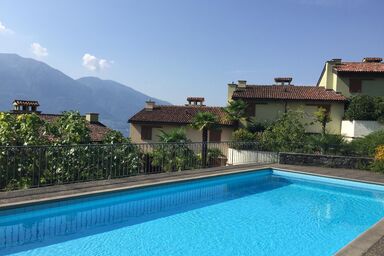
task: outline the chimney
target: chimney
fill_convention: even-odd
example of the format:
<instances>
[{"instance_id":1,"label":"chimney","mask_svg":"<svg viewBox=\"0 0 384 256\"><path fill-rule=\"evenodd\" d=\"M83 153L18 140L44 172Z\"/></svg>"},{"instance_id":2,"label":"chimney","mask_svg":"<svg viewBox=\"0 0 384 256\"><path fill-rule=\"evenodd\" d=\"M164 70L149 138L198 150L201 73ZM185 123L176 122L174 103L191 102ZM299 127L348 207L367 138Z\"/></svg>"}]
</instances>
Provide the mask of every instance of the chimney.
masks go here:
<instances>
[{"instance_id":1,"label":"chimney","mask_svg":"<svg viewBox=\"0 0 384 256\"><path fill-rule=\"evenodd\" d=\"M97 123L99 120L99 113L87 113L86 116L86 121L88 121L90 123Z\"/></svg>"},{"instance_id":2,"label":"chimney","mask_svg":"<svg viewBox=\"0 0 384 256\"><path fill-rule=\"evenodd\" d=\"M291 85L292 77L277 77L275 78L274 78L276 85Z\"/></svg>"},{"instance_id":3,"label":"chimney","mask_svg":"<svg viewBox=\"0 0 384 256\"><path fill-rule=\"evenodd\" d=\"M245 89L247 85L246 84L246 80L238 80L238 84L237 88L244 89Z\"/></svg>"},{"instance_id":4,"label":"chimney","mask_svg":"<svg viewBox=\"0 0 384 256\"><path fill-rule=\"evenodd\" d=\"M41 112L36 109L40 106L38 102L38 101L20 100L14 100L12 104L13 105L13 109L12 112L15 113L35 113L40 114Z\"/></svg>"},{"instance_id":5,"label":"chimney","mask_svg":"<svg viewBox=\"0 0 384 256\"><path fill-rule=\"evenodd\" d=\"M146 101L145 110L148 111L152 111L155 107L155 102L151 100L147 100L149 101Z\"/></svg>"},{"instance_id":6,"label":"chimney","mask_svg":"<svg viewBox=\"0 0 384 256\"><path fill-rule=\"evenodd\" d=\"M187 98L188 104L185 105L187 106L206 106L202 103L204 103L205 99L204 97L189 97Z\"/></svg>"},{"instance_id":7,"label":"chimney","mask_svg":"<svg viewBox=\"0 0 384 256\"><path fill-rule=\"evenodd\" d=\"M383 59L379 57L366 57L364 58L363 58L362 62L371 63L381 63Z\"/></svg>"}]
</instances>

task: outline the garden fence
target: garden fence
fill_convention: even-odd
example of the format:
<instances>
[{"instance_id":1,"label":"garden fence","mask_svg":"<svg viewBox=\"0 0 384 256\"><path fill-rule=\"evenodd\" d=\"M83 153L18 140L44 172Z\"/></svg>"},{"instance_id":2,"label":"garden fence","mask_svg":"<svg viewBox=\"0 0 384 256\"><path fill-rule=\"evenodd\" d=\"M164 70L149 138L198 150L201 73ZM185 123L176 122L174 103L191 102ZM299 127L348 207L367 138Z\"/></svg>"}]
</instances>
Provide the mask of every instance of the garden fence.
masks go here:
<instances>
[{"instance_id":1,"label":"garden fence","mask_svg":"<svg viewBox=\"0 0 384 256\"><path fill-rule=\"evenodd\" d=\"M257 142L221 142L217 143L159 143L137 144L103 144L47 146L12 146L0 147L0 191L12 190L62 184L127 177L128 176L206 168L248 163L259 164L269 164L278 162L278 152L261 152Z\"/></svg>"}]
</instances>

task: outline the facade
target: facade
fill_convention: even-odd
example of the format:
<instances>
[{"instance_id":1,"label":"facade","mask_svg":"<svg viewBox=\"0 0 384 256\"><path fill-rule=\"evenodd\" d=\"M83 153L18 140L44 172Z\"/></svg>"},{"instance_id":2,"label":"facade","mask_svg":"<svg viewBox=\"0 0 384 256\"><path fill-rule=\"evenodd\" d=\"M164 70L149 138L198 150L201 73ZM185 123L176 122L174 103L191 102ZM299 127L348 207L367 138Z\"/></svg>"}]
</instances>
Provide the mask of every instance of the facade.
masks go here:
<instances>
[{"instance_id":1,"label":"facade","mask_svg":"<svg viewBox=\"0 0 384 256\"><path fill-rule=\"evenodd\" d=\"M382 62L382 58L374 57L366 57L360 62L344 62L340 59L333 59L326 62L317 84L318 87L322 87L342 94L347 97L357 95L384 96L384 63Z\"/></svg>"},{"instance_id":2,"label":"facade","mask_svg":"<svg viewBox=\"0 0 384 256\"><path fill-rule=\"evenodd\" d=\"M38 110L39 105L38 101L14 100L13 104L13 110L10 111L10 113L18 115L23 114L27 114L34 113L38 115L41 120L48 122L52 122L61 117L61 114L45 114ZM89 113L84 116L87 122L87 125L90 131L91 142L96 143L102 142L105 136L111 129L106 126L99 121L99 113Z\"/></svg>"},{"instance_id":3,"label":"facade","mask_svg":"<svg viewBox=\"0 0 384 256\"><path fill-rule=\"evenodd\" d=\"M188 104L184 106L175 106L171 105L167 106L158 106L152 101L147 101L145 107L129 119L130 127L130 137L133 143L149 143L158 142L161 131L168 132L176 128L184 128L186 132L187 138L194 142L202 142L202 132L191 127L190 126L195 115L199 112L210 112L214 114L218 117L218 129L209 131L208 136L208 141L213 142L227 141L231 140L234 127L232 123L226 119L225 113L222 107L210 107L204 105L204 98L198 97L187 97Z\"/></svg>"},{"instance_id":4,"label":"facade","mask_svg":"<svg viewBox=\"0 0 384 256\"><path fill-rule=\"evenodd\" d=\"M289 110L301 110L304 114L303 123L307 124L306 128L306 132L311 133L321 133L321 124L311 124L314 119L314 113L321 107L326 109L332 120L327 126L327 130L333 134L340 134L341 130L341 122L344 115L344 104L347 98L333 90L314 86L295 86L291 84L292 78L275 78L275 84L269 85L247 85L246 81L241 80L236 84L233 83L228 85L228 101L241 99L248 104L248 108L247 112L249 117L254 117L257 122L273 121L279 118L281 115Z\"/></svg>"}]
</instances>

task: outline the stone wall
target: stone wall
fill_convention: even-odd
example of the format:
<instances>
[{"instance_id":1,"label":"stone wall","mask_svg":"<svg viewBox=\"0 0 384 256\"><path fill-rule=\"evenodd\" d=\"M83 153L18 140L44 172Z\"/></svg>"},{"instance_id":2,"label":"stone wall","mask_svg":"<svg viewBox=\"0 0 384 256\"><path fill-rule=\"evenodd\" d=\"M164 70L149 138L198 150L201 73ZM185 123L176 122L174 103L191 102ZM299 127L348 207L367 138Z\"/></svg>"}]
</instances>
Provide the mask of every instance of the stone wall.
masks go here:
<instances>
[{"instance_id":1,"label":"stone wall","mask_svg":"<svg viewBox=\"0 0 384 256\"><path fill-rule=\"evenodd\" d=\"M298 153L279 153L279 163L282 164L298 165L309 166L314 166L334 168L359 169L366 169L373 162L374 158L342 156L324 155L302 154Z\"/></svg>"}]
</instances>

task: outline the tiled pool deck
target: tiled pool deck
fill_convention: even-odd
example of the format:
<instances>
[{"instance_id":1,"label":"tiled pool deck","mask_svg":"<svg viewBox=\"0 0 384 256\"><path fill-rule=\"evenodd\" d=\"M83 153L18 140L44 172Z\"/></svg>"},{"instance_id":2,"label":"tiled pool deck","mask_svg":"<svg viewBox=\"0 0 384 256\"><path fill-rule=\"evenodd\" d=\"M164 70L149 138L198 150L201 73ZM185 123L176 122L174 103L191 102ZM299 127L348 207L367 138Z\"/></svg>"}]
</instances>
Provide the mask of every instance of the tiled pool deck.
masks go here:
<instances>
[{"instance_id":1,"label":"tiled pool deck","mask_svg":"<svg viewBox=\"0 0 384 256\"><path fill-rule=\"evenodd\" d=\"M52 186L18 191L0 192L0 209L12 208L25 205L85 196L95 194L131 189L145 186L162 184L167 183L222 175L268 168L275 168L289 171L302 172L318 175L375 183L384 185L384 174L358 170L342 169L336 169L316 167L285 165L274 164L272 165L247 165L215 168L168 173L144 175L130 177L119 179L72 184ZM341 256L355 256L359 255L372 256L384 255L384 218L370 229L361 235L348 245L339 251L336 255Z\"/></svg>"}]
</instances>

